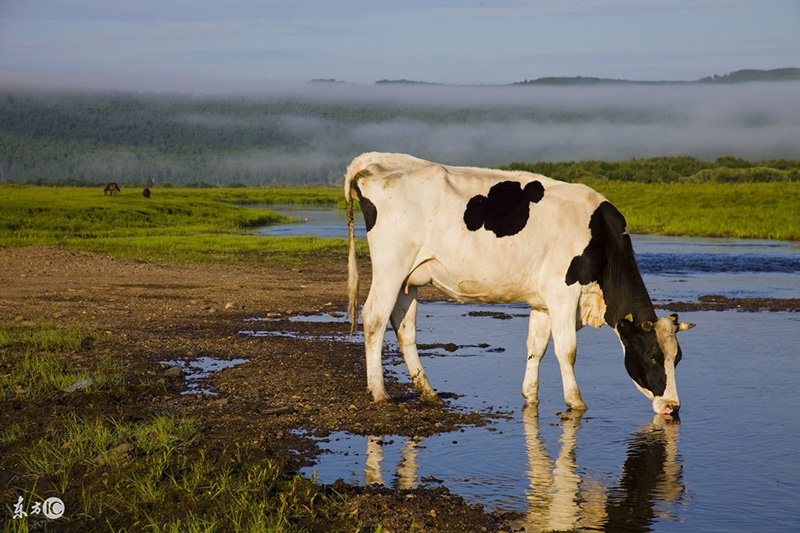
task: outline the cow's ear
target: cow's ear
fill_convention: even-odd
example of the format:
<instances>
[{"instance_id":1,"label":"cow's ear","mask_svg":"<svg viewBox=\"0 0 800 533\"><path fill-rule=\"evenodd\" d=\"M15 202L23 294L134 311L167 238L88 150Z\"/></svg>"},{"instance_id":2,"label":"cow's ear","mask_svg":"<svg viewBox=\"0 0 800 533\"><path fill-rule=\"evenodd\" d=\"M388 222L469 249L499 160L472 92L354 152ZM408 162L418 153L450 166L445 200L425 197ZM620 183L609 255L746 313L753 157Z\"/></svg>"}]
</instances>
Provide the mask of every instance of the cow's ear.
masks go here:
<instances>
[{"instance_id":1,"label":"cow's ear","mask_svg":"<svg viewBox=\"0 0 800 533\"><path fill-rule=\"evenodd\" d=\"M677 331L682 331L690 329L697 325L690 323L685 323L679 322L677 314L672 314L667 317L671 320L677 329Z\"/></svg>"},{"instance_id":2,"label":"cow's ear","mask_svg":"<svg viewBox=\"0 0 800 533\"><path fill-rule=\"evenodd\" d=\"M616 327L617 331L622 337L626 337L630 336L633 332L635 328L634 327L633 318L632 314L628 314L628 315L618 322Z\"/></svg>"}]
</instances>

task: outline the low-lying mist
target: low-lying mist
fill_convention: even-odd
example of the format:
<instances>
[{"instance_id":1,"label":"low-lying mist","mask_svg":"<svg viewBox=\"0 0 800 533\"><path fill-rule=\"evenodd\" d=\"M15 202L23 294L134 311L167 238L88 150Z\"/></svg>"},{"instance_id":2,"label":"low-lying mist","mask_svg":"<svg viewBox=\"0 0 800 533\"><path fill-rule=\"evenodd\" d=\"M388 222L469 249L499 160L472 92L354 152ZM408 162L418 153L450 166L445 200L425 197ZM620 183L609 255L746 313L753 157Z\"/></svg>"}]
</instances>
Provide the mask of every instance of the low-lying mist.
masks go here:
<instances>
[{"instance_id":1,"label":"low-lying mist","mask_svg":"<svg viewBox=\"0 0 800 533\"><path fill-rule=\"evenodd\" d=\"M87 137L102 140L95 150L72 160L71 171L89 176L114 175L114 160L119 160L126 172L177 183L201 180L211 183L330 183L336 181L352 157L371 150L405 152L447 164L495 166L517 161L616 160L674 155L713 159L726 154L753 160L800 158L800 82L769 83L582 86L454 86L387 84L369 86L337 83L313 83L269 87L260 93L219 95L159 95L127 93L95 93L81 95L81 102L104 100L108 107L70 104L70 118ZM65 134L52 126L42 138L52 141ZM58 172L58 163L47 159L47 172ZM15 133L35 142L34 136L20 130ZM12 167L5 169L6 179L14 174ZM0 108L11 106L7 97ZM68 135L76 136L74 123Z\"/></svg>"},{"instance_id":2,"label":"low-lying mist","mask_svg":"<svg viewBox=\"0 0 800 533\"><path fill-rule=\"evenodd\" d=\"M682 154L709 160L728 154L755 160L800 157L800 83L756 83L726 86L674 85L579 87L523 87L369 86L338 85L317 87L312 84L297 89L292 98L317 102L321 105L377 112L360 120L327 120L322 112L311 116L284 115L282 127L310 141L305 150L291 155L280 164L300 163L307 158L314 167L327 160L346 163L349 158L365 151L398 151L449 164L502 165L514 161L616 160ZM269 100L288 96L279 93L260 97ZM263 165L276 156L265 152Z\"/></svg>"},{"instance_id":3,"label":"low-lying mist","mask_svg":"<svg viewBox=\"0 0 800 533\"><path fill-rule=\"evenodd\" d=\"M730 154L753 159L784 157L793 158L800 154L800 83L755 83L727 86L673 85L589 87L456 87L422 86L336 88L329 101L335 102L335 96L353 105L382 105L398 108L392 118L351 125L331 139L323 127L315 137L318 149L323 152L344 146L354 151L377 150L413 152L431 158L494 164L514 160L542 160L619 159L668 155L686 155L707 158ZM402 108L414 109L413 116L402 117ZM309 91L303 95L311 99L325 96Z\"/></svg>"}]
</instances>

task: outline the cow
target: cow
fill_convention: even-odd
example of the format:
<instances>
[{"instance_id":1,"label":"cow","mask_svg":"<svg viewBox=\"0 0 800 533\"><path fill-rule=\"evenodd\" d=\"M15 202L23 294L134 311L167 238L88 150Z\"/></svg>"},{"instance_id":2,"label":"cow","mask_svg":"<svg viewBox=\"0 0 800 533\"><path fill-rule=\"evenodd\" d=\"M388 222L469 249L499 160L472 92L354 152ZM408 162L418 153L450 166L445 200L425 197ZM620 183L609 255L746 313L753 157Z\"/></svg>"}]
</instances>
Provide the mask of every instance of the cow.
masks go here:
<instances>
[{"instance_id":1,"label":"cow","mask_svg":"<svg viewBox=\"0 0 800 533\"><path fill-rule=\"evenodd\" d=\"M110 182L104 189L104 195L109 195L109 194L113 196L120 192L120 187L114 182Z\"/></svg>"},{"instance_id":2,"label":"cow","mask_svg":"<svg viewBox=\"0 0 800 533\"><path fill-rule=\"evenodd\" d=\"M408 155L371 152L357 156L347 168L344 186L348 223L348 315L352 318L351 335L357 323L359 282L354 240L353 202L358 199L365 220L372 267L372 283L362 311L368 390L376 402L389 400L384 384L381 351L387 323L391 321L415 391L427 402L441 402L423 370L416 347L416 316L418 287L430 284L458 302L499 303L524 303L531 307L522 393L528 405L538 405L538 368L551 336L561 372L565 404L573 410L586 410L574 373L577 342L576 333L582 326L611 326L621 341L625 367L637 388L651 400L654 412L676 416L680 407L674 371L682 355L675 333L695 326L680 322L675 314L658 319L639 271L624 217L609 201L588 186L560 181L534 173L442 165Z\"/></svg>"},{"instance_id":3,"label":"cow","mask_svg":"<svg viewBox=\"0 0 800 533\"><path fill-rule=\"evenodd\" d=\"M149 188L144 188L142 193L145 198L150 198L151 194L151 192Z\"/></svg>"}]
</instances>

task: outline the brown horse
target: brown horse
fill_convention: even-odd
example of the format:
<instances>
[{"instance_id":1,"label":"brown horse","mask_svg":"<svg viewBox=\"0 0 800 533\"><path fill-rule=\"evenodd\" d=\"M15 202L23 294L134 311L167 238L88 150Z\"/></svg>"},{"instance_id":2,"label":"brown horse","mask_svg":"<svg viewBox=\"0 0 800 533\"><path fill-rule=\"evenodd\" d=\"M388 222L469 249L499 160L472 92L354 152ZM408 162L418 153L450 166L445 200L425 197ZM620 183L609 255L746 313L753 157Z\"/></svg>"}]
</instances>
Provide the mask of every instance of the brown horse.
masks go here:
<instances>
[{"instance_id":1,"label":"brown horse","mask_svg":"<svg viewBox=\"0 0 800 533\"><path fill-rule=\"evenodd\" d=\"M115 182L111 182L105 187L104 191L104 195L115 195L120 192L120 188L119 187Z\"/></svg>"}]
</instances>

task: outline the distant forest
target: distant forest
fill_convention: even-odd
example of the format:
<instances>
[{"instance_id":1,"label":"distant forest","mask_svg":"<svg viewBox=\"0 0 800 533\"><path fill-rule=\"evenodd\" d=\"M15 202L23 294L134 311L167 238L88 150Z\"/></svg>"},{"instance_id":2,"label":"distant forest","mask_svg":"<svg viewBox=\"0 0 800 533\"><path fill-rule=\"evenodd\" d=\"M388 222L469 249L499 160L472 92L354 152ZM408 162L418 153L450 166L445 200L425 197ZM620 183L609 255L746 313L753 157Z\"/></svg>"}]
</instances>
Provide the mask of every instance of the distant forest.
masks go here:
<instances>
[{"instance_id":1,"label":"distant forest","mask_svg":"<svg viewBox=\"0 0 800 533\"><path fill-rule=\"evenodd\" d=\"M651 85L670 85L695 83L704 84L727 84L736 83L759 82L800 81L800 68L780 68L768 70L747 69L735 71L724 75L715 75L701 78L695 81L635 81L631 80L575 76L577 77L544 77L516 83L518 85L603 85L626 84Z\"/></svg>"},{"instance_id":2,"label":"distant forest","mask_svg":"<svg viewBox=\"0 0 800 533\"><path fill-rule=\"evenodd\" d=\"M531 161L511 165L569 180L590 178L649 181L738 181L797 180L800 164L795 158L797 123L796 111L783 112L787 105L768 98L749 99L757 104L753 110L737 104L719 106L720 117L711 116L705 99L688 105L674 98L650 107L650 94L638 95L639 103L629 104L628 95L564 99L559 88L495 88L487 95L484 88L462 89L435 86L373 87L362 99L349 84L316 83L314 94L293 95L288 93L266 97L229 95L145 94L122 92L55 92L0 88L0 182L55 184L93 184L110 182L154 186L169 184L186 186L335 185L352 157L369 150L400 151L451 164L498 166L514 161ZM746 160L737 151L734 141L748 148L766 145L765 158ZM715 83L750 80L755 76L743 71L710 80ZM703 111L701 129L693 122L691 104ZM405 91L422 91L433 99L407 99ZM669 129L664 137L677 148L654 138L664 123ZM655 153L693 155L649 158ZM721 137L721 147L703 145ZM776 79L784 79L782 71L769 71ZM537 161L564 161L567 157L577 162L533 163ZM724 136L736 130L731 142ZM774 105L778 111L757 106ZM598 152L578 152L593 147ZM716 130L705 129L710 121Z\"/></svg>"}]
</instances>

